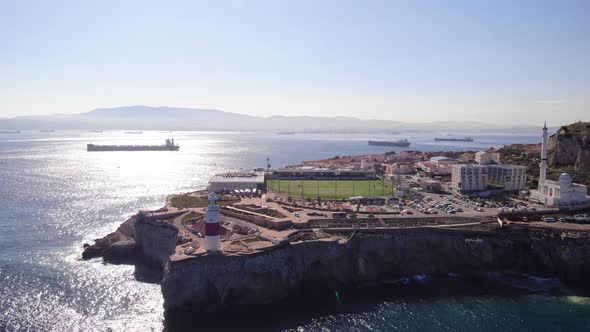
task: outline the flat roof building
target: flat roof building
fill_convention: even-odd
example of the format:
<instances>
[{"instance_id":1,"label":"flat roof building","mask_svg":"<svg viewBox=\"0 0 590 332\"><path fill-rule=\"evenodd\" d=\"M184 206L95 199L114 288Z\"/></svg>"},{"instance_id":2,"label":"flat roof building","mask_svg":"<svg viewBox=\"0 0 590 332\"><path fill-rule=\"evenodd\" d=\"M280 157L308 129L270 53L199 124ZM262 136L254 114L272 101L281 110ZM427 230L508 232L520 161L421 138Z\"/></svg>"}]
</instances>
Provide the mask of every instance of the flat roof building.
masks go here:
<instances>
[{"instance_id":1,"label":"flat roof building","mask_svg":"<svg viewBox=\"0 0 590 332\"><path fill-rule=\"evenodd\" d=\"M457 164L458 162L458 160L453 158L442 156L435 156L430 158L430 161L433 162L440 164Z\"/></svg>"},{"instance_id":2,"label":"flat roof building","mask_svg":"<svg viewBox=\"0 0 590 332\"><path fill-rule=\"evenodd\" d=\"M264 172L229 172L215 175L209 182L207 190L211 192L216 192L218 193L226 190L230 191L237 190L242 190L263 189L264 185Z\"/></svg>"},{"instance_id":3,"label":"flat roof building","mask_svg":"<svg viewBox=\"0 0 590 332\"><path fill-rule=\"evenodd\" d=\"M451 188L455 191L461 193L472 193L487 190L488 180L488 169L486 166L473 164L456 164L452 166Z\"/></svg>"},{"instance_id":4,"label":"flat roof building","mask_svg":"<svg viewBox=\"0 0 590 332\"><path fill-rule=\"evenodd\" d=\"M480 151L476 153L475 154L474 159L476 163L480 164L481 165L496 164L500 164L500 154L498 153L491 153L484 151Z\"/></svg>"},{"instance_id":5,"label":"flat roof building","mask_svg":"<svg viewBox=\"0 0 590 332\"><path fill-rule=\"evenodd\" d=\"M504 164L498 165L491 164L487 165L488 169L488 184L497 186L504 190L509 191L517 191L525 189L526 179L526 166Z\"/></svg>"}]
</instances>

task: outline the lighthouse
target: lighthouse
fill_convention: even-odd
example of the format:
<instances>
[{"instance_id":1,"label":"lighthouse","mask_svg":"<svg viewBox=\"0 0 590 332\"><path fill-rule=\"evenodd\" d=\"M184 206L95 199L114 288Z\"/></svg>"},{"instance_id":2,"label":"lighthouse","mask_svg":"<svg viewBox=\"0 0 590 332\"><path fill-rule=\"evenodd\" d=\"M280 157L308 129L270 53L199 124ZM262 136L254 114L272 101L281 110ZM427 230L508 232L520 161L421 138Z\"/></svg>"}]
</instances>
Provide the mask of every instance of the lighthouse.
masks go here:
<instances>
[{"instance_id":1,"label":"lighthouse","mask_svg":"<svg viewBox=\"0 0 590 332\"><path fill-rule=\"evenodd\" d=\"M208 197L209 203L206 214L205 233L205 247L208 252L217 252L221 250L220 239L220 225L219 221L220 217L220 212L219 207L217 203L217 197L213 191Z\"/></svg>"}]
</instances>

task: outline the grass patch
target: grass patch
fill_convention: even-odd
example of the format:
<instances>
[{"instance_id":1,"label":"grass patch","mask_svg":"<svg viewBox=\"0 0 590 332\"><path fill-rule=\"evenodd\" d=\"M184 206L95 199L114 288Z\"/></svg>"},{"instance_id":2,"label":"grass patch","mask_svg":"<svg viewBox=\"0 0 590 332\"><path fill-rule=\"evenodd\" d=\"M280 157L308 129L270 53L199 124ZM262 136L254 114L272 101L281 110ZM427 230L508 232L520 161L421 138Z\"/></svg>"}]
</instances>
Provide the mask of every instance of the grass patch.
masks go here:
<instances>
[{"instance_id":1,"label":"grass patch","mask_svg":"<svg viewBox=\"0 0 590 332\"><path fill-rule=\"evenodd\" d=\"M311 198L317 198L331 200L347 199L356 196L392 196L393 190L393 186L380 180L270 180L268 184L269 189L276 193L279 193L291 196Z\"/></svg>"},{"instance_id":2,"label":"grass patch","mask_svg":"<svg viewBox=\"0 0 590 332\"><path fill-rule=\"evenodd\" d=\"M209 205L208 197L197 197L189 195L178 195L171 198L171 206L178 208L196 208L205 207ZM218 204L221 206L230 205L239 202L239 198L231 196L218 196Z\"/></svg>"}]
</instances>

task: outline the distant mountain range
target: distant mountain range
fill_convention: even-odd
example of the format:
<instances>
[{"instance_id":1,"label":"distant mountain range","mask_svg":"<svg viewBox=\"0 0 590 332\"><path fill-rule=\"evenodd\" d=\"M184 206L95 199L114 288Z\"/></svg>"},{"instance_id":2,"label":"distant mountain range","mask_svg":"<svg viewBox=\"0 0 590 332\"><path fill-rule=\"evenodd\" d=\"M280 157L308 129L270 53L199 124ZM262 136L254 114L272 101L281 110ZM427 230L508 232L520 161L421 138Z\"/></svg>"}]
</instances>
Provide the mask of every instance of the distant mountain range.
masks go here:
<instances>
[{"instance_id":1,"label":"distant mountain range","mask_svg":"<svg viewBox=\"0 0 590 332\"><path fill-rule=\"evenodd\" d=\"M280 116L260 117L228 112L212 109L201 109L166 107L130 106L126 107L105 108L79 114L60 114L44 116L23 116L12 118L0 119L0 130L91 130L95 129L114 130L188 130L199 131L204 130L215 131L312 132L320 133L383 132L446 132L455 133L459 132L518 133L537 133L540 129L532 126L524 127L494 125L477 122L462 122L456 121L417 123L412 123L384 120L363 120L351 117Z\"/></svg>"}]
</instances>

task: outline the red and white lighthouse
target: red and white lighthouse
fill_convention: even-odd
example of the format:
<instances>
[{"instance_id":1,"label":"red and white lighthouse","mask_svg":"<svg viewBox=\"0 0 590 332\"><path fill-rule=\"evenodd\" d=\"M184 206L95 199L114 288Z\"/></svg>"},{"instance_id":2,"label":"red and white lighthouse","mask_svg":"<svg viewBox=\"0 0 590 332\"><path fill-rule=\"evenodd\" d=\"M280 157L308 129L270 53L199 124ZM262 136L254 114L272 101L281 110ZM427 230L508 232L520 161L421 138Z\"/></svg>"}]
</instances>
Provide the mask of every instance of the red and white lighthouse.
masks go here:
<instances>
[{"instance_id":1,"label":"red and white lighthouse","mask_svg":"<svg viewBox=\"0 0 590 332\"><path fill-rule=\"evenodd\" d=\"M220 222L219 224L220 214L219 207L217 203L217 197L213 191L209 196L209 205L207 209L205 221L205 246L207 251L212 252L216 252L221 250L220 239Z\"/></svg>"}]
</instances>

